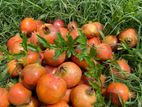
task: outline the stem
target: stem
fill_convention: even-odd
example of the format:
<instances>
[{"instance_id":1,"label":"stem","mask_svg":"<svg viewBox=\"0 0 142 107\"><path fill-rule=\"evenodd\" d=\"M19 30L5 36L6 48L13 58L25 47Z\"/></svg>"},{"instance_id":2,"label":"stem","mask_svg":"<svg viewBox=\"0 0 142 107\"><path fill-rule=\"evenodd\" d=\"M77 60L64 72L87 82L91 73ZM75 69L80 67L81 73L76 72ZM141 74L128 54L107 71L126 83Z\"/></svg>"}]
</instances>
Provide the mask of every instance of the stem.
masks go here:
<instances>
[{"instance_id":1,"label":"stem","mask_svg":"<svg viewBox=\"0 0 142 107\"><path fill-rule=\"evenodd\" d=\"M59 76L62 76L66 74L67 70L66 71L65 67L61 66L58 71L57 69L57 72L55 74Z\"/></svg>"},{"instance_id":2,"label":"stem","mask_svg":"<svg viewBox=\"0 0 142 107\"><path fill-rule=\"evenodd\" d=\"M91 87L89 87L86 91L87 95L92 96L94 93L95 92L93 88Z\"/></svg>"}]
</instances>

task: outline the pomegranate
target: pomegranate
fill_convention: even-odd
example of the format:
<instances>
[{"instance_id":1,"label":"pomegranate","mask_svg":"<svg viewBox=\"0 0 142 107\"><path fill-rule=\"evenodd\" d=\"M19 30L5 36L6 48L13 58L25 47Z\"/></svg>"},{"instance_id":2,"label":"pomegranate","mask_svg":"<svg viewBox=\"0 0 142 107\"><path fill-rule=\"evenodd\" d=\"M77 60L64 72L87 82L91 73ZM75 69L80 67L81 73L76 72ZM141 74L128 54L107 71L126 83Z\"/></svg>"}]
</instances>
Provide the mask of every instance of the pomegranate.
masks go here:
<instances>
[{"instance_id":1,"label":"pomegranate","mask_svg":"<svg viewBox=\"0 0 142 107\"><path fill-rule=\"evenodd\" d=\"M77 85L81 79L82 73L82 72L79 66L72 62L65 62L63 63L58 67L56 72L54 73L64 79L66 81L68 89L69 88L71 88Z\"/></svg>"},{"instance_id":2,"label":"pomegranate","mask_svg":"<svg viewBox=\"0 0 142 107\"><path fill-rule=\"evenodd\" d=\"M131 73L131 69L129 65L128 64L125 59L121 59L117 60L117 63L120 68L120 70L124 71L124 74L119 71L119 69L115 68L112 69L111 73L115 74L116 75L121 78L125 78L124 79L128 78L129 74Z\"/></svg>"},{"instance_id":3,"label":"pomegranate","mask_svg":"<svg viewBox=\"0 0 142 107\"><path fill-rule=\"evenodd\" d=\"M68 106L67 102L60 100L62 101L60 101L55 104L45 106L47 107L69 107L69 104Z\"/></svg>"},{"instance_id":4,"label":"pomegranate","mask_svg":"<svg viewBox=\"0 0 142 107\"><path fill-rule=\"evenodd\" d=\"M54 104L58 102L58 100L59 102L61 98L65 95L67 88L66 82L61 78L56 76L52 74L46 74L44 75L39 79L37 84L36 91L38 98L40 101L46 104Z\"/></svg>"},{"instance_id":5,"label":"pomegranate","mask_svg":"<svg viewBox=\"0 0 142 107\"><path fill-rule=\"evenodd\" d=\"M27 65L32 64L38 62L40 62L40 56L38 52L35 52L30 50L26 53L28 54L20 59L19 60L22 64L26 66Z\"/></svg>"},{"instance_id":6,"label":"pomegranate","mask_svg":"<svg viewBox=\"0 0 142 107\"><path fill-rule=\"evenodd\" d=\"M44 38L44 40L45 38L47 42L53 44L55 39L56 39L56 35L58 31L58 29L54 26L51 24L44 24L39 28L39 32L38 30L40 36Z\"/></svg>"},{"instance_id":7,"label":"pomegranate","mask_svg":"<svg viewBox=\"0 0 142 107\"><path fill-rule=\"evenodd\" d=\"M66 58L66 54L65 53L61 54L58 58L54 58L55 54L55 49L46 49L44 53L44 58L47 64L53 66L57 66L61 64L65 61Z\"/></svg>"},{"instance_id":8,"label":"pomegranate","mask_svg":"<svg viewBox=\"0 0 142 107\"><path fill-rule=\"evenodd\" d=\"M30 36L29 41L31 44L38 45L38 40L37 35L39 35L39 33L37 32L32 32L31 37Z\"/></svg>"},{"instance_id":9,"label":"pomegranate","mask_svg":"<svg viewBox=\"0 0 142 107\"><path fill-rule=\"evenodd\" d=\"M21 52L23 50L24 50L21 44L22 42L22 38L18 35L20 34L16 34L16 35L12 37L7 41L7 45L8 49L11 54L17 54Z\"/></svg>"},{"instance_id":10,"label":"pomegranate","mask_svg":"<svg viewBox=\"0 0 142 107\"><path fill-rule=\"evenodd\" d=\"M8 98L10 103L16 106L19 106L24 104L28 104L30 102L31 98L31 94L32 94L30 90L26 89L21 83L17 83L11 87L8 94Z\"/></svg>"},{"instance_id":11,"label":"pomegranate","mask_svg":"<svg viewBox=\"0 0 142 107\"><path fill-rule=\"evenodd\" d=\"M8 49L11 49L14 43L15 44L16 42L20 42L21 43L22 42L22 38L18 35L20 34L16 34L16 35L12 37L7 41L7 45Z\"/></svg>"},{"instance_id":12,"label":"pomegranate","mask_svg":"<svg viewBox=\"0 0 142 107\"><path fill-rule=\"evenodd\" d=\"M17 60L11 60L11 61L7 63L7 70L11 77L15 77L18 76L22 69L22 67L20 63L19 64Z\"/></svg>"},{"instance_id":13,"label":"pomegranate","mask_svg":"<svg viewBox=\"0 0 142 107\"><path fill-rule=\"evenodd\" d=\"M135 29L131 28L127 28L129 29L126 29L121 32L120 33L118 37L120 41L121 42L125 42L131 47L135 47L137 45L138 39L138 35Z\"/></svg>"},{"instance_id":14,"label":"pomegranate","mask_svg":"<svg viewBox=\"0 0 142 107\"><path fill-rule=\"evenodd\" d=\"M29 17L25 18L21 21L20 26L20 31L28 34L36 30L37 30L37 26L36 21L32 18L27 18Z\"/></svg>"},{"instance_id":15,"label":"pomegranate","mask_svg":"<svg viewBox=\"0 0 142 107\"><path fill-rule=\"evenodd\" d=\"M94 37L92 38L87 40L87 44L90 46L96 46L100 44L101 43L100 39L96 38L98 37Z\"/></svg>"},{"instance_id":16,"label":"pomegranate","mask_svg":"<svg viewBox=\"0 0 142 107\"><path fill-rule=\"evenodd\" d=\"M59 31L64 39L65 40L67 40L66 35L67 37L68 31L66 28L62 27L61 28L60 26Z\"/></svg>"},{"instance_id":17,"label":"pomegranate","mask_svg":"<svg viewBox=\"0 0 142 107\"><path fill-rule=\"evenodd\" d=\"M70 34L74 40L75 38L76 40L77 36L79 36L78 30L76 29L75 29L71 31Z\"/></svg>"},{"instance_id":18,"label":"pomegranate","mask_svg":"<svg viewBox=\"0 0 142 107\"><path fill-rule=\"evenodd\" d=\"M108 35L104 38L103 42L111 46L112 49L116 49L118 42L118 40L116 36L112 35Z\"/></svg>"},{"instance_id":19,"label":"pomegranate","mask_svg":"<svg viewBox=\"0 0 142 107\"><path fill-rule=\"evenodd\" d=\"M58 68L53 66L47 65L45 67L47 73L55 74L55 73L57 69Z\"/></svg>"},{"instance_id":20,"label":"pomegranate","mask_svg":"<svg viewBox=\"0 0 142 107\"><path fill-rule=\"evenodd\" d=\"M96 27L98 32L96 32L96 36L97 34L99 37L99 34L100 36L99 31L103 31L103 25L99 22L93 22L93 23Z\"/></svg>"},{"instance_id":21,"label":"pomegranate","mask_svg":"<svg viewBox=\"0 0 142 107\"><path fill-rule=\"evenodd\" d=\"M67 102L68 104L70 101L70 96L72 89L67 89L67 90L64 97L63 96L62 100Z\"/></svg>"},{"instance_id":22,"label":"pomegranate","mask_svg":"<svg viewBox=\"0 0 142 107\"><path fill-rule=\"evenodd\" d=\"M44 74L46 73L46 72L45 68L40 65L41 64L35 63L33 64L27 65L22 71L22 82L26 88L27 87L29 89L34 89L35 88L39 78Z\"/></svg>"},{"instance_id":23,"label":"pomegranate","mask_svg":"<svg viewBox=\"0 0 142 107\"><path fill-rule=\"evenodd\" d=\"M82 29L83 33L88 37L86 38L91 38L95 36L98 37L100 36L99 30L100 32L103 28L102 24L101 24L98 22L91 22L87 24L84 24L82 27Z\"/></svg>"},{"instance_id":24,"label":"pomegranate","mask_svg":"<svg viewBox=\"0 0 142 107\"><path fill-rule=\"evenodd\" d=\"M39 20L36 20L37 32L44 23L42 22L44 21Z\"/></svg>"},{"instance_id":25,"label":"pomegranate","mask_svg":"<svg viewBox=\"0 0 142 107\"><path fill-rule=\"evenodd\" d=\"M72 61L82 68L85 69L89 66L88 65L87 62L83 59L84 60L79 60L79 58L77 58L77 57L72 55L71 57ZM76 48L75 50L79 55L81 52L82 51L78 48ZM88 45L87 50L88 55L90 51L90 47Z\"/></svg>"},{"instance_id":26,"label":"pomegranate","mask_svg":"<svg viewBox=\"0 0 142 107\"><path fill-rule=\"evenodd\" d=\"M72 31L78 28L78 25L76 21L72 21L68 23L67 27L69 31Z\"/></svg>"},{"instance_id":27,"label":"pomegranate","mask_svg":"<svg viewBox=\"0 0 142 107\"><path fill-rule=\"evenodd\" d=\"M13 54L17 54L24 50L24 49L21 44L21 42L14 42L16 43L12 44L11 48L9 48L9 53Z\"/></svg>"},{"instance_id":28,"label":"pomegranate","mask_svg":"<svg viewBox=\"0 0 142 107\"><path fill-rule=\"evenodd\" d=\"M86 69L88 65L85 60L81 60L81 61L75 56L71 56L72 61L82 68Z\"/></svg>"},{"instance_id":29,"label":"pomegranate","mask_svg":"<svg viewBox=\"0 0 142 107\"><path fill-rule=\"evenodd\" d=\"M94 107L94 105L96 101L96 96L95 92L92 88L87 85L83 84L81 84L72 89L71 94L71 102L73 107Z\"/></svg>"},{"instance_id":30,"label":"pomegranate","mask_svg":"<svg viewBox=\"0 0 142 107\"><path fill-rule=\"evenodd\" d=\"M96 47L97 57L101 60L105 60L112 59L113 55L112 54L112 49L108 44L102 43L96 46L98 47Z\"/></svg>"},{"instance_id":31,"label":"pomegranate","mask_svg":"<svg viewBox=\"0 0 142 107\"><path fill-rule=\"evenodd\" d=\"M59 27L64 27L64 21L60 19L56 19L53 23L54 26Z\"/></svg>"},{"instance_id":32,"label":"pomegranate","mask_svg":"<svg viewBox=\"0 0 142 107\"><path fill-rule=\"evenodd\" d=\"M110 100L111 98L111 101L112 103L117 105L121 105L121 100L123 104L125 101L126 103L126 100L127 102L130 97L130 92L128 88L125 84L117 82L113 82L109 84L106 90L106 94L105 94Z\"/></svg>"},{"instance_id":33,"label":"pomegranate","mask_svg":"<svg viewBox=\"0 0 142 107\"><path fill-rule=\"evenodd\" d=\"M20 106L21 107L41 107L38 105L40 105L39 101L34 97L32 97L30 102L28 104Z\"/></svg>"},{"instance_id":34,"label":"pomegranate","mask_svg":"<svg viewBox=\"0 0 142 107\"><path fill-rule=\"evenodd\" d=\"M10 104L8 100L8 93L7 89L3 88L0 88L0 107L9 107Z\"/></svg>"}]
</instances>

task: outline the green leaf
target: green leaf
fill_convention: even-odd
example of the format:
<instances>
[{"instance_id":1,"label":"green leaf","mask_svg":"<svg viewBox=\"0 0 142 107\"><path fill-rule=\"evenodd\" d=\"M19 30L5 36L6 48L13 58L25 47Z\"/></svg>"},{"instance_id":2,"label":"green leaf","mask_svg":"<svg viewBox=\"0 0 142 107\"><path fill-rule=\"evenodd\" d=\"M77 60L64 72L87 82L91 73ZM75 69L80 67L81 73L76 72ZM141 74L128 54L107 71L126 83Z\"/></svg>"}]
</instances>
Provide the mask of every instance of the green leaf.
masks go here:
<instances>
[{"instance_id":1,"label":"green leaf","mask_svg":"<svg viewBox=\"0 0 142 107\"><path fill-rule=\"evenodd\" d=\"M28 49L36 52L40 52L41 50L39 46L36 46L32 44L28 44Z\"/></svg>"},{"instance_id":2,"label":"green leaf","mask_svg":"<svg viewBox=\"0 0 142 107\"><path fill-rule=\"evenodd\" d=\"M103 40L105 37L104 33L100 30L99 32L101 37L102 37Z\"/></svg>"},{"instance_id":3,"label":"green leaf","mask_svg":"<svg viewBox=\"0 0 142 107\"><path fill-rule=\"evenodd\" d=\"M9 55L9 52L6 47L2 46L0 46L0 51L2 51L4 55Z\"/></svg>"},{"instance_id":4,"label":"green leaf","mask_svg":"<svg viewBox=\"0 0 142 107\"><path fill-rule=\"evenodd\" d=\"M21 52L17 54L13 54L14 59L19 59L25 56L26 54L26 52L25 51L21 51Z\"/></svg>"},{"instance_id":5,"label":"green leaf","mask_svg":"<svg viewBox=\"0 0 142 107\"><path fill-rule=\"evenodd\" d=\"M25 33L24 33L20 34L20 35L22 39L22 47L23 47L25 51L28 51L27 46L27 37Z\"/></svg>"},{"instance_id":6,"label":"green leaf","mask_svg":"<svg viewBox=\"0 0 142 107\"><path fill-rule=\"evenodd\" d=\"M67 45L71 47L73 44L74 46L74 41L71 35L68 33L66 37L67 37Z\"/></svg>"},{"instance_id":7,"label":"green leaf","mask_svg":"<svg viewBox=\"0 0 142 107\"><path fill-rule=\"evenodd\" d=\"M91 47L91 49L89 55L90 57L95 58L96 56L96 51L95 47Z\"/></svg>"},{"instance_id":8,"label":"green leaf","mask_svg":"<svg viewBox=\"0 0 142 107\"><path fill-rule=\"evenodd\" d=\"M58 48L59 49L55 49L55 52L54 59L56 59L62 54L63 54L64 51Z\"/></svg>"},{"instance_id":9,"label":"green leaf","mask_svg":"<svg viewBox=\"0 0 142 107\"><path fill-rule=\"evenodd\" d=\"M85 44L86 46L87 42L87 37L79 30L78 29L79 35L77 39L77 42L81 44Z\"/></svg>"},{"instance_id":10,"label":"green leaf","mask_svg":"<svg viewBox=\"0 0 142 107\"><path fill-rule=\"evenodd\" d=\"M38 35L37 36L37 37L39 41L39 44L40 42L43 46L43 47L47 48L51 48L51 46L45 39Z\"/></svg>"},{"instance_id":11,"label":"green leaf","mask_svg":"<svg viewBox=\"0 0 142 107\"><path fill-rule=\"evenodd\" d=\"M57 33L56 35L57 37L54 42L54 44L58 47L62 47L60 48L66 47L66 42L62 36L61 33Z\"/></svg>"},{"instance_id":12,"label":"green leaf","mask_svg":"<svg viewBox=\"0 0 142 107\"><path fill-rule=\"evenodd\" d=\"M3 82L4 81L8 79L9 77L9 75L6 68L4 68L2 72L0 70L0 75L1 73L0 78L0 82ZM0 84L1 84L2 83L0 83Z\"/></svg>"}]
</instances>

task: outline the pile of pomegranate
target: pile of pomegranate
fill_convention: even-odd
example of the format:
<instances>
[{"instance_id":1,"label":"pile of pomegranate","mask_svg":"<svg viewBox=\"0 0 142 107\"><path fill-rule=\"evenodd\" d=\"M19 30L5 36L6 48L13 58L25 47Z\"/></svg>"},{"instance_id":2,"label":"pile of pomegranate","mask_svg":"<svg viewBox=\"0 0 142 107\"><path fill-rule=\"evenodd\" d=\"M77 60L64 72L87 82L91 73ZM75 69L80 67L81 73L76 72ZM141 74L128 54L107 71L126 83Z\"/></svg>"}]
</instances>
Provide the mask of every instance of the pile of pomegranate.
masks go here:
<instances>
[{"instance_id":1,"label":"pile of pomegranate","mask_svg":"<svg viewBox=\"0 0 142 107\"><path fill-rule=\"evenodd\" d=\"M102 96L111 101L115 105L121 105L129 100L132 96L131 92L126 84L119 82L112 82L106 85L106 75L102 74L100 75L99 80L95 78L85 75L86 72L89 72L89 65L85 59L80 60L77 56L72 54L68 59L66 50L60 54L56 59L55 57L57 49L53 48L45 48L39 41L39 36L49 44L53 45L57 39L57 33L60 33L62 37L65 41L68 41L67 34L71 36L74 41L80 34L78 28L86 36L87 40L87 51L89 55L91 48L95 49L94 55L95 59L93 58L94 64L101 64L106 61L111 60L115 60L117 66L112 67L108 73L108 74L117 76L122 79L127 79L132 70L130 66L127 61L123 58L115 59L115 52L119 52L118 48L120 44L126 43L129 47L133 48L137 45L137 41L138 35L135 29L129 28L123 30L117 35L106 35L103 39L100 32L103 32L103 25L98 22L90 22L81 26L80 29L76 21L72 21L65 25L64 21L60 19L57 19L53 22L44 22L40 20L36 20L32 18L26 18L21 20L20 27L20 33L23 33L27 40L26 42L35 46L39 46L41 51L34 51L28 48L25 48L22 44L24 39L18 33L9 39L6 44L8 51L10 55L15 55L21 52L25 52L26 54L18 59L14 58L8 61L6 65L8 74L9 74L10 78L18 78L18 82L10 84L6 87L0 87L0 107L7 107L10 105L21 107L77 107L93 107L99 98L96 95L96 89L89 83L92 81L100 86ZM74 48L78 55L83 51L77 46ZM5 55L1 50L0 55L1 57L5 57ZM98 82L100 79L101 83ZM108 67L107 65L103 67Z\"/></svg>"}]
</instances>

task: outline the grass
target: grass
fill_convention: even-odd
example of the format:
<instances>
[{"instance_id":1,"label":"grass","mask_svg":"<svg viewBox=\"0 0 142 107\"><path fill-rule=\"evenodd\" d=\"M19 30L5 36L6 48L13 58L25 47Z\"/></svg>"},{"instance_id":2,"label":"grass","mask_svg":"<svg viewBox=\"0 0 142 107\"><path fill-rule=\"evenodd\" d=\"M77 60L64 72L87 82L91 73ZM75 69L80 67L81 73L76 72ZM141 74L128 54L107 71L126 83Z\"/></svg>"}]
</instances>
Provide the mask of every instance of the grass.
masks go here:
<instances>
[{"instance_id":1,"label":"grass","mask_svg":"<svg viewBox=\"0 0 142 107\"><path fill-rule=\"evenodd\" d=\"M104 26L104 35L111 34L117 35L122 29L130 27L134 27L138 32L139 37L139 41L137 46L136 49L131 49L123 47L123 49L121 53L125 50L126 54L124 54L121 56L122 54L118 54L118 57L123 57L124 58L128 60L129 60L129 64L133 67L133 72L127 80L120 80L116 78L115 79L115 80L110 75L108 78L108 83L113 80L116 81L117 80L121 81L127 84L130 89L130 90L135 92L136 98L131 100L124 105L124 107L142 107L142 34L142 1L140 0L0 0L0 45L5 45L6 41L12 36L19 32L19 25L22 18L27 17L33 17L36 19L41 19L45 21L49 19L53 20L57 18L61 18L62 19L67 23L72 20L76 20L79 24L79 26L80 26L90 21L97 21L101 22ZM106 106L110 107L112 105L106 104ZM103 71L106 72L107 74L107 71Z\"/></svg>"}]
</instances>

